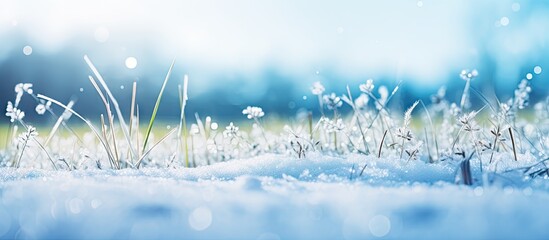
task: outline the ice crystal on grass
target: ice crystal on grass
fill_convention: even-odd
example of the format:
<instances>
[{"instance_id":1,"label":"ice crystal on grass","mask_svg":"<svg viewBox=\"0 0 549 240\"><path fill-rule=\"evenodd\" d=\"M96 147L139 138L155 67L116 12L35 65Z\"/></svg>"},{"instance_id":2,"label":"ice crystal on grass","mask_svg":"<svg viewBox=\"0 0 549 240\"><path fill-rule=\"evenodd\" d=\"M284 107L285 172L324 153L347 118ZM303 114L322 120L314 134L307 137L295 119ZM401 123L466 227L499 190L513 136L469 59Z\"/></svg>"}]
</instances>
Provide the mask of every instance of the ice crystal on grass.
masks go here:
<instances>
[{"instance_id":1,"label":"ice crystal on grass","mask_svg":"<svg viewBox=\"0 0 549 240\"><path fill-rule=\"evenodd\" d=\"M460 124L464 131L471 132L478 131L481 129L480 128L474 119L478 112L474 111L470 112L470 113L462 115L458 120Z\"/></svg>"},{"instance_id":2,"label":"ice crystal on grass","mask_svg":"<svg viewBox=\"0 0 549 240\"><path fill-rule=\"evenodd\" d=\"M27 142L31 140L33 137L38 136L38 132L37 132L35 127L31 126L28 126L27 129L27 131L20 134L18 138L19 143L23 144L27 144Z\"/></svg>"}]
</instances>

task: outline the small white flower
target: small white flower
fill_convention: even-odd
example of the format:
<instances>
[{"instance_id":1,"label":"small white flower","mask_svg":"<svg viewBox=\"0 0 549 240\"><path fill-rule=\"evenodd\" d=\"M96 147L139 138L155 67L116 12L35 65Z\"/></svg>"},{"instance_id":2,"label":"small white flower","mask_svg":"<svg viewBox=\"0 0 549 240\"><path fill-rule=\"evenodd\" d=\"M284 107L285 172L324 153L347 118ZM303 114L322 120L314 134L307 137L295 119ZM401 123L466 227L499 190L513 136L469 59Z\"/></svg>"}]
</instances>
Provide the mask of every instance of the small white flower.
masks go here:
<instances>
[{"instance_id":1,"label":"small white flower","mask_svg":"<svg viewBox=\"0 0 549 240\"><path fill-rule=\"evenodd\" d=\"M312 87L311 88L311 92L315 95L319 95L323 94L324 90L325 92L325 88L320 82L316 81L318 82L314 82Z\"/></svg>"},{"instance_id":2,"label":"small white flower","mask_svg":"<svg viewBox=\"0 0 549 240\"><path fill-rule=\"evenodd\" d=\"M7 114L10 113L14 111L14 107L11 101L8 101L6 109L6 116L10 116Z\"/></svg>"},{"instance_id":3,"label":"small white flower","mask_svg":"<svg viewBox=\"0 0 549 240\"><path fill-rule=\"evenodd\" d=\"M239 127L235 126L232 121L230 123L226 128L226 129L223 133L224 137L227 138L234 138L238 136L239 132Z\"/></svg>"},{"instance_id":4,"label":"small white flower","mask_svg":"<svg viewBox=\"0 0 549 240\"><path fill-rule=\"evenodd\" d=\"M247 118L250 119L255 119L260 118L264 116L264 113L262 109L263 108L257 107L248 106L247 108L242 111L242 114L247 115Z\"/></svg>"},{"instance_id":5,"label":"small white flower","mask_svg":"<svg viewBox=\"0 0 549 240\"><path fill-rule=\"evenodd\" d=\"M365 110L367 107L369 101L369 97L365 94L361 94L356 100L355 98L355 103L354 101L355 107L359 110Z\"/></svg>"},{"instance_id":6,"label":"small white flower","mask_svg":"<svg viewBox=\"0 0 549 240\"><path fill-rule=\"evenodd\" d=\"M371 93L374 89L375 85L373 83L373 79L368 79L365 84L363 84L359 85L360 92L361 91L365 93Z\"/></svg>"},{"instance_id":7,"label":"small white flower","mask_svg":"<svg viewBox=\"0 0 549 240\"><path fill-rule=\"evenodd\" d=\"M32 91L33 84L31 83L20 83L15 86L15 93L20 93L27 92L29 94L33 94L33 89Z\"/></svg>"},{"instance_id":8,"label":"small white flower","mask_svg":"<svg viewBox=\"0 0 549 240\"><path fill-rule=\"evenodd\" d=\"M17 120L21 120L24 118L25 114L24 112L17 108L12 105L11 101L8 101L8 103L6 109L6 114L4 114L8 117L10 117L10 121L13 122Z\"/></svg>"},{"instance_id":9,"label":"small white flower","mask_svg":"<svg viewBox=\"0 0 549 240\"><path fill-rule=\"evenodd\" d=\"M32 88L33 84L29 83L20 83L15 86L14 90L16 94L15 105L17 107L24 93L26 92L29 94L33 94L33 92Z\"/></svg>"},{"instance_id":10,"label":"small white flower","mask_svg":"<svg viewBox=\"0 0 549 240\"><path fill-rule=\"evenodd\" d=\"M35 112L36 110L37 114L42 115L45 113L46 109L45 105L40 103L41 104L38 104L35 108Z\"/></svg>"},{"instance_id":11,"label":"small white flower","mask_svg":"<svg viewBox=\"0 0 549 240\"><path fill-rule=\"evenodd\" d=\"M465 69L461 71L460 76L463 80L467 81L471 80L476 77L478 76L478 71L475 69L474 69L471 71Z\"/></svg>"},{"instance_id":12,"label":"small white flower","mask_svg":"<svg viewBox=\"0 0 549 240\"><path fill-rule=\"evenodd\" d=\"M329 94L331 95L324 95L323 98L324 103L326 104L328 109L333 110L338 108L342 106L343 102L342 102L341 98L334 93Z\"/></svg>"}]
</instances>

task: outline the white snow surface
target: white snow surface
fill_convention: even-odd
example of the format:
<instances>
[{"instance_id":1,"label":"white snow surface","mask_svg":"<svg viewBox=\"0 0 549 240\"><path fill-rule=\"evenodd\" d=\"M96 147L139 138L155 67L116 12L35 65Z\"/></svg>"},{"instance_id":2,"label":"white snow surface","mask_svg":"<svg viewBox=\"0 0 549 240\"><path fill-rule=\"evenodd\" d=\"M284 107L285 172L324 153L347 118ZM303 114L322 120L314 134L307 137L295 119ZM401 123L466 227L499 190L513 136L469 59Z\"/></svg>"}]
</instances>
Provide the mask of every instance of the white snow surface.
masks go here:
<instances>
[{"instance_id":1,"label":"white snow surface","mask_svg":"<svg viewBox=\"0 0 549 240\"><path fill-rule=\"evenodd\" d=\"M372 156L351 155L344 157L333 157L312 153L304 159L279 155L264 155L248 159L234 160L196 168L164 169L51 171L45 170L0 168L0 239L545 239L549 236L549 181L545 179L526 179L519 172L481 175L475 161L471 162L475 179L475 186L455 185L455 175L459 165L455 162L428 163L395 159L378 159ZM365 163L367 165L362 176L358 176Z\"/></svg>"}]
</instances>

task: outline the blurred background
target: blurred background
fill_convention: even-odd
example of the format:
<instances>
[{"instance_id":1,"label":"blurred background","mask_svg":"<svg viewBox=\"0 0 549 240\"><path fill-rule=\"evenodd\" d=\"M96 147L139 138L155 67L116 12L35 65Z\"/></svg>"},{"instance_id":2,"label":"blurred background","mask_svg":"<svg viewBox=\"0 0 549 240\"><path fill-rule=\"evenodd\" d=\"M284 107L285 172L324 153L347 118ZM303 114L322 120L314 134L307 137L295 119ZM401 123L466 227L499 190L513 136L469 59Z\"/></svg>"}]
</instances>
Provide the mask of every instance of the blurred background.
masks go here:
<instances>
[{"instance_id":1,"label":"blurred background","mask_svg":"<svg viewBox=\"0 0 549 240\"><path fill-rule=\"evenodd\" d=\"M402 80L402 90L393 101L404 108L417 99L428 99L441 85L447 85L450 100L459 101L464 82L458 77L461 69L478 69L479 77L471 84L505 99L511 96L519 81L529 73L533 75L534 101L546 96L549 88L549 1L488 0L484 1L462 0L398 0L302 1L280 0L264 1L242 0L227 1L109 0L82 1L60 0L0 0L0 102L4 105L15 97L14 86L18 83L33 83L35 93L42 93L66 103L71 97L79 99L74 108L86 116L95 118L104 110L99 97L86 77L91 73L82 57L87 54L112 88L123 108L129 109L132 81L138 82L138 102L143 116L149 116L171 61L176 58L175 68L162 103L159 115L164 119L177 119L179 115L177 88L186 73L190 76L188 114L198 113L220 119L244 119L241 110L248 105L262 106L266 113L286 117L294 115L299 109L317 107L317 99L311 94L310 87L314 81L321 81L329 92L344 93L347 84L358 95L358 85L372 78L377 86L384 84L390 89ZM33 112L36 101L25 97L22 103L28 118L38 118Z\"/></svg>"}]
</instances>

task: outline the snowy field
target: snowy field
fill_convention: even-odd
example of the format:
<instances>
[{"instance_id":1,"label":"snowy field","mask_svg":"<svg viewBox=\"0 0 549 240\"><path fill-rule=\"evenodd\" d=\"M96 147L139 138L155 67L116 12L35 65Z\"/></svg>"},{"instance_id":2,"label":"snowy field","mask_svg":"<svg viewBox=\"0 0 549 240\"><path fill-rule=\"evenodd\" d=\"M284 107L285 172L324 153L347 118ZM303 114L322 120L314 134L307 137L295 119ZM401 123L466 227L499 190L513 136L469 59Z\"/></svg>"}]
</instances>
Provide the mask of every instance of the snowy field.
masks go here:
<instances>
[{"instance_id":1,"label":"snowy field","mask_svg":"<svg viewBox=\"0 0 549 240\"><path fill-rule=\"evenodd\" d=\"M457 168L456 162L429 164L419 161L406 162L399 159L379 159L355 154L342 158L312 154L303 160L274 154L198 167L173 170L148 168L139 170L96 170L58 171L0 168L0 235L2 239L229 239L495 239L543 239L547 237L549 221L546 215L549 210L549 182L544 179L526 180L522 174L514 171L500 174L485 174L485 185L467 186L454 184ZM482 178L472 160L473 178ZM364 163L369 163L360 177L360 171Z\"/></svg>"},{"instance_id":2,"label":"snowy field","mask_svg":"<svg viewBox=\"0 0 549 240\"><path fill-rule=\"evenodd\" d=\"M0 0L0 107L0 239L162 239L308 240L361 239L512 239L549 239L549 1L522 0L372 1L224 1L146 0L96 1L45 0L39 1Z\"/></svg>"},{"instance_id":3,"label":"snowy field","mask_svg":"<svg viewBox=\"0 0 549 240\"><path fill-rule=\"evenodd\" d=\"M157 110L174 64L168 71L150 118L142 117L136 104L136 82L133 86L132 103L126 117L112 92L89 58L84 56L93 74L88 77L105 107L105 115L100 115L98 123L83 116L72 109L74 101L64 104L50 97L34 92L30 82L15 85L15 100L7 103L6 116L10 118L5 149L0 155L0 238L5 239L377 239L546 239L549 232L549 166L549 99L530 104L532 73L519 82L512 97L504 101L488 98L470 83L479 73L475 70L463 70L459 76L465 81L461 99L448 99L444 86L431 96L431 103L416 101L403 112L390 108L389 103L400 88L400 83L392 87L376 86L371 78L358 86L359 94L355 99L349 86L345 94L328 93L320 82L314 82L310 92L319 100L318 110L304 109L292 119L268 126L266 114L261 107L249 106L241 111L246 121L221 126L212 117L186 114L188 76L177 89L181 104L179 123L167 128L168 133L153 131ZM25 109L20 109L22 100L36 102L35 112L55 120L53 127L38 130L25 120ZM68 123L71 117L89 130L75 131ZM351 111L343 114L344 102ZM472 105L471 99L479 100L482 104ZM146 130L139 124L148 121Z\"/></svg>"}]
</instances>

